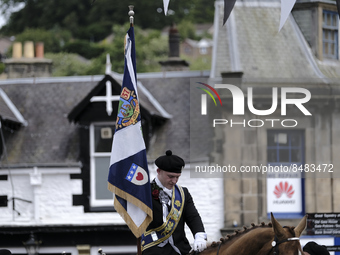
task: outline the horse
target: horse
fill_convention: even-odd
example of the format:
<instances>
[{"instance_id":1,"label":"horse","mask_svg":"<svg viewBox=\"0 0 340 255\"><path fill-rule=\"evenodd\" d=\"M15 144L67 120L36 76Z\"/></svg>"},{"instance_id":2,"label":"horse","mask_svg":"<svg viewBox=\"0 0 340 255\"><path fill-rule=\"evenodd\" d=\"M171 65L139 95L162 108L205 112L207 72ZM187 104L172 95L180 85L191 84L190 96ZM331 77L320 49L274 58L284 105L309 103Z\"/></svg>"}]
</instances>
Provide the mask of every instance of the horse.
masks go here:
<instances>
[{"instance_id":1,"label":"horse","mask_svg":"<svg viewBox=\"0 0 340 255\"><path fill-rule=\"evenodd\" d=\"M299 253L303 254L299 240L299 238L306 226L307 220L307 215L305 215L296 227L282 227L274 217L271 212L271 223L266 224L262 222L259 226L252 223L252 227L248 228L244 226L243 230L237 231L232 235L228 235L220 240L219 242L213 242L209 247L197 254L202 255L277 255L298 255Z\"/></svg>"}]
</instances>

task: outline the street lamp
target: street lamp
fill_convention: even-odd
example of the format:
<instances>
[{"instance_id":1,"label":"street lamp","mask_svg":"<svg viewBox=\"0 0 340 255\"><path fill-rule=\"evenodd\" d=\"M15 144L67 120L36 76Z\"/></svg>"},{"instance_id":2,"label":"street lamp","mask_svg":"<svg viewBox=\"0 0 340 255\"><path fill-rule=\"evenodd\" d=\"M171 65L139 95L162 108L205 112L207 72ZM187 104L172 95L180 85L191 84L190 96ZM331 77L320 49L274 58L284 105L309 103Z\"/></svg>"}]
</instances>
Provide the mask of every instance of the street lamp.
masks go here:
<instances>
[{"instance_id":1,"label":"street lamp","mask_svg":"<svg viewBox=\"0 0 340 255\"><path fill-rule=\"evenodd\" d=\"M30 238L25 242L23 242L23 246L24 245L28 255L37 255L38 253L41 242L42 241L39 241L35 240L35 237L32 231L30 234Z\"/></svg>"}]
</instances>

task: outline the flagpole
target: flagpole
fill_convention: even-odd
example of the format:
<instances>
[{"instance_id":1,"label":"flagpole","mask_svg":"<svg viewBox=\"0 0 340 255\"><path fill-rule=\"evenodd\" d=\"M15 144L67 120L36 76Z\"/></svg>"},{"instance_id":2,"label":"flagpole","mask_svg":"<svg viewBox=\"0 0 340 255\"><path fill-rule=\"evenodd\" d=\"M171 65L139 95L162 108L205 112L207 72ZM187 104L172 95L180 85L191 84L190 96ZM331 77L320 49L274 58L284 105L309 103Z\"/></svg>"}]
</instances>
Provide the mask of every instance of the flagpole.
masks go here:
<instances>
[{"instance_id":1,"label":"flagpole","mask_svg":"<svg viewBox=\"0 0 340 255\"><path fill-rule=\"evenodd\" d=\"M130 17L130 27L133 27L134 21L134 10L133 12L134 7L133 5L129 5L129 10L128 14ZM137 240L137 255L142 255L141 246L141 237L138 237Z\"/></svg>"}]
</instances>

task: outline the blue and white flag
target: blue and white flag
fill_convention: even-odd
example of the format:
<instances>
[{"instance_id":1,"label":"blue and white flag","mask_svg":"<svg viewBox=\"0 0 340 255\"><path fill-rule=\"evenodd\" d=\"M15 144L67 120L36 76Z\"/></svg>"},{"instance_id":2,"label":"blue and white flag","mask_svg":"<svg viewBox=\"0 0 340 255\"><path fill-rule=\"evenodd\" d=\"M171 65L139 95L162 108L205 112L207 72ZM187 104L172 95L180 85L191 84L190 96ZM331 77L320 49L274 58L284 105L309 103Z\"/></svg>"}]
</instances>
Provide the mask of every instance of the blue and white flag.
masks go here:
<instances>
[{"instance_id":1,"label":"blue and white flag","mask_svg":"<svg viewBox=\"0 0 340 255\"><path fill-rule=\"evenodd\" d=\"M131 26L126 35L125 54L125 61L123 81L118 110L115 134L113 140L108 181L108 189L115 194L114 203L115 208L125 221L130 229L137 238L143 234L149 224L152 220L152 201L148 167L146 156L146 149L142 133L140 107L138 98L136 72L134 30Z\"/></svg>"},{"instance_id":2,"label":"blue and white flag","mask_svg":"<svg viewBox=\"0 0 340 255\"><path fill-rule=\"evenodd\" d=\"M163 0L164 10L164 14L167 15L168 9L169 4L170 0Z\"/></svg>"}]
</instances>

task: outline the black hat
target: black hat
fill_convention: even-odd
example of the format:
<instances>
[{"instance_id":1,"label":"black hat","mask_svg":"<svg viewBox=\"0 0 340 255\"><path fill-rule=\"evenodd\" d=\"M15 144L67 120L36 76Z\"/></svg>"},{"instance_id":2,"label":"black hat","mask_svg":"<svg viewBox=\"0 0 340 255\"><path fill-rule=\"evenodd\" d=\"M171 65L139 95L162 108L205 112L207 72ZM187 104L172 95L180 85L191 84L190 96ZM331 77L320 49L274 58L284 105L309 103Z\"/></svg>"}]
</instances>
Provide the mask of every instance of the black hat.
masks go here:
<instances>
[{"instance_id":1,"label":"black hat","mask_svg":"<svg viewBox=\"0 0 340 255\"><path fill-rule=\"evenodd\" d=\"M155 162L156 166L160 169L168 172L179 173L181 173L182 169L185 165L184 160L178 156L177 155L173 155L171 150L167 150L165 155L158 157Z\"/></svg>"},{"instance_id":2,"label":"black hat","mask_svg":"<svg viewBox=\"0 0 340 255\"><path fill-rule=\"evenodd\" d=\"M11 255L12 254L10 250L4 249L0 249L0 255Z\"/></svg>"},{"instance_id":3,"label":"black hat","mask_svg":"<svg viewBox=\"0 0 340 255\"><path fill-rule=\"evenodd\" d=\"M312 242L309 242L303 247L303 251L307 252L312 255L328 255L330 254L325 246L321 245L319 245L315 242L311 241Z\"/></svg>"}]
</instances>

